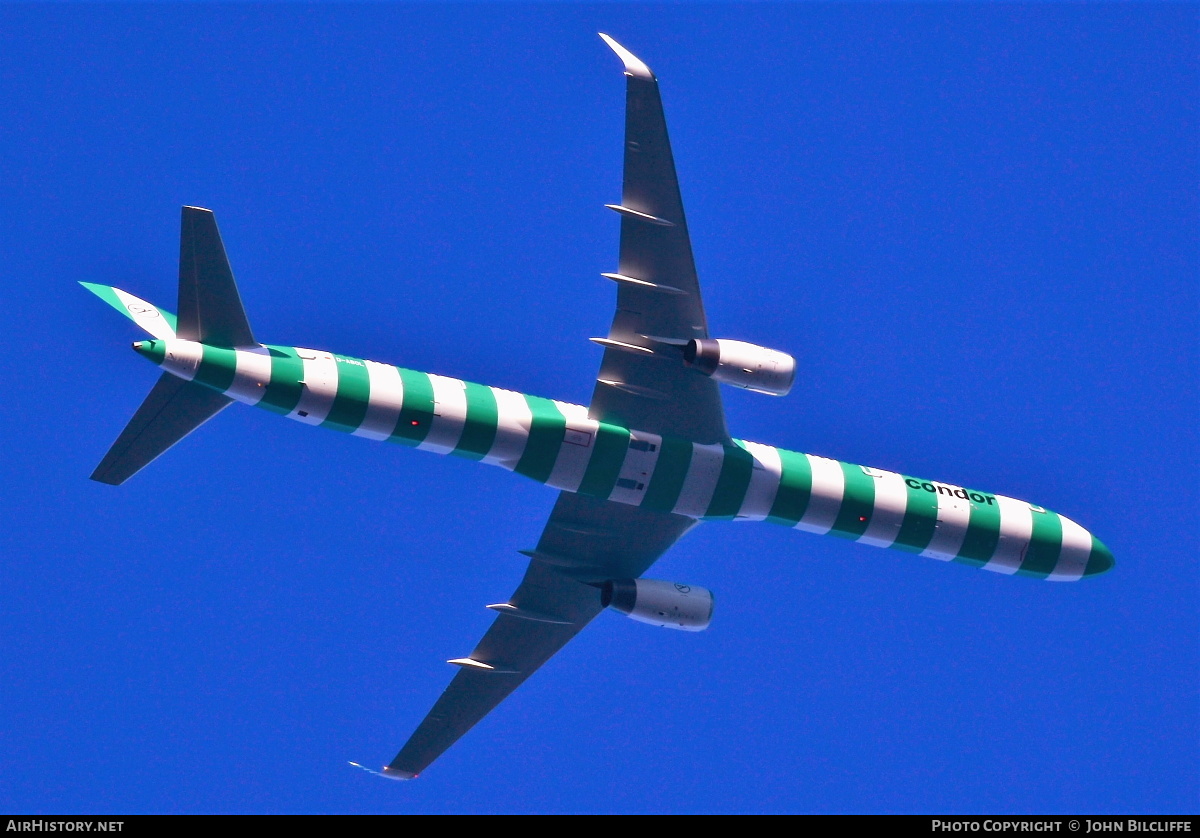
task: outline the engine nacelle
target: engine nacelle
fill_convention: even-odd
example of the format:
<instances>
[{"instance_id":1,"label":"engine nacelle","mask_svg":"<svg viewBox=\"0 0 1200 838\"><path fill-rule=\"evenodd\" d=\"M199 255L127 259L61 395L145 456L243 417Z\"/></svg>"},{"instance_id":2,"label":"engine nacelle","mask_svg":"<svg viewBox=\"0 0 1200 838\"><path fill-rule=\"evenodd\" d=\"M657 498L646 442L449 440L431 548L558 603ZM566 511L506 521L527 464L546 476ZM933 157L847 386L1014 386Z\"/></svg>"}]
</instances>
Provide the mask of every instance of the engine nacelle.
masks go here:
<instances>
[{"instance_id":1,"label":"engine nacelle","mask_svg":"<svg viewBox=\"0 0 1200 838\"><path fill-rule=\"evenodd\" d=\"M683 349L684 362L689 366L723 383L756 392L779 396L786 395L791 389L795 375L795 358L785 353L741 341L722 339L691 339Z\"/></svg>"},{"instance_id":2,"label":"engine nacelle","mask_svg":"<svg viewBox=\"0 0 1200 838\"><path fill-rule=\"evenodd\" d=\"M635 620L657 626L690 631L702 631L710 624L714 606L714 596L707 589L658 580L639 578L604 582L601 593L601 604L623 613Z\"/></svg>"}]
</instances>

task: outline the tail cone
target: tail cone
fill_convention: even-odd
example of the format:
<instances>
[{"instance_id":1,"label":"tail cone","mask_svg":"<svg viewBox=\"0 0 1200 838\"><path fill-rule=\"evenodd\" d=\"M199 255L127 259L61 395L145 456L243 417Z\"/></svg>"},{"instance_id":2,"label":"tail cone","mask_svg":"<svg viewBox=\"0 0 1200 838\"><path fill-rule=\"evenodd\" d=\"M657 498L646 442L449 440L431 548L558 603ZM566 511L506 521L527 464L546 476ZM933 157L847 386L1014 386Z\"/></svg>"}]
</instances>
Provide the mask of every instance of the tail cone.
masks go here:
<instances>
[{"instance_id":1,"label":"tail cone","mask_svg":"<svg viewBox=\"0 0 1200 838\"><path fill-rule=\"evenodd\" d=\"M132 348L141 355L147 358L157 365L159 365L163 362L165 355L165 342L160 340L143 340L132 343Z\"/></svg>"}]
</instances>

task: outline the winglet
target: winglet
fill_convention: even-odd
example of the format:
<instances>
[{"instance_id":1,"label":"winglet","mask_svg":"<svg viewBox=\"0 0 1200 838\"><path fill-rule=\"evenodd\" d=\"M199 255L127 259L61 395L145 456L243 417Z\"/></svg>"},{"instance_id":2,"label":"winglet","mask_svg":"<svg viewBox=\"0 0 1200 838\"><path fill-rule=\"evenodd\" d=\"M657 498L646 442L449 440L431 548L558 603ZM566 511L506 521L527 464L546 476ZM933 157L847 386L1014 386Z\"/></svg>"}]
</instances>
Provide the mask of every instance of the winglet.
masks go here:
<instances>
[{"instance_id":1,"label":"winglet","mask_svg":"<svg viewBox=\"0 0 1200 838\"><path fill-rule=\"evenodd\" d=\"M626 75L654 81L655 77L648 66L606 33L597 33L618 56L623 61Z\"/></svg>"}]
</instances>

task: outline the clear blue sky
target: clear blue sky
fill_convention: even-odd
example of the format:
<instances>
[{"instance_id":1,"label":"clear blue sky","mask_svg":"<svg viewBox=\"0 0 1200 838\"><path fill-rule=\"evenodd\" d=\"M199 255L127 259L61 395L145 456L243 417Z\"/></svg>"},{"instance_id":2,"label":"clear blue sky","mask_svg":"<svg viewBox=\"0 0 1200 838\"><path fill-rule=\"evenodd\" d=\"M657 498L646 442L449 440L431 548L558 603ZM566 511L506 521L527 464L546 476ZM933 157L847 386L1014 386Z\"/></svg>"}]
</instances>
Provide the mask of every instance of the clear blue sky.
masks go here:
<instances>
[{"instance_id":1,"label":"clear blue sky","mask_svg":"<svg viewBox=\"0 0 1200 838\"><path fill-rule=\"evenodd\" d=\"M73 5L0 5L0 247L3 254L4 519L0 540L0 810L32 812L365 812L694 811L1196 812L1198 800L1197 464L1198 86L1197 5ZM519 579L556 492L500 470L326 432L235 405L120 489L86 479L158 375L127 347L138 331L75 283L107 282L173 308L181 204L213 207L259 339L324 348L575 402L587 402L613 306L618 220L601 206L620 196L624 77L596 31L611 32L658 73L712 331L786 350L800 359L798 386L785 400L727 391L730 428L740 437L1008 494L1052 507L1099 534L1118 558L1112 574L1072 586L1011 578L761 524L705 524L665 555L651 575L711 587L718 597L713 627L698 635L658 630L607 613L413 784L386 783L345 765L389 761L453 675L444 660L468 653Z\"/></svg>"}]
</instances>

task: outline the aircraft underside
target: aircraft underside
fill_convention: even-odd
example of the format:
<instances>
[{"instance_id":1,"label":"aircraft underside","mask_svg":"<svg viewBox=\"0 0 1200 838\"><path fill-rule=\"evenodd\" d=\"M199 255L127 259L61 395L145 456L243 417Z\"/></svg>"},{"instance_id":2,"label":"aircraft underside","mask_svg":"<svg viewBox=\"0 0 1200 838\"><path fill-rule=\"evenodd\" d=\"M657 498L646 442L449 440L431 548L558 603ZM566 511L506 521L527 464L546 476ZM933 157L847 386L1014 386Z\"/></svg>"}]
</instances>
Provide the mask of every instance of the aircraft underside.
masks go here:
<instances>
[{"instance_id":1,"label":"aircraft underside","mask_svg":"<svg viewBox=\"0 0 1200 838\"><path fill-rule=\"evenodd\" d=\"M300 422L496 465L555 488L560 493L520 585L507 602L489 605L497 618L471 654L448 661L460 668L439 700L383 774L394 778L413 778L488 713L607 606L649 624L696 631L712 620L713 595L703 588L644 578L651 565L699 520L763 521L1011 574L1065 582L1102 573L1114 566L1111 552L1085 528L1045 508L1008 497L733 438L727 430L719 384L774 395L786 395L795 378L795 360L784 352L709 335L656 78L646 65L606 35L602 36L624 63L628 89L621 202L608 205L621 219L618 269L603 274L616 288L616 310L608 335L591 339L604 350L591 401L586 407L319 350L260 344L249 326L212 211L188 206L182 212L177 315L111 286L83 284L152 336L133 345L164 372L91 477L101 482L120 485L233 401L261 407Z\"/></svg>"}]
</instances>

